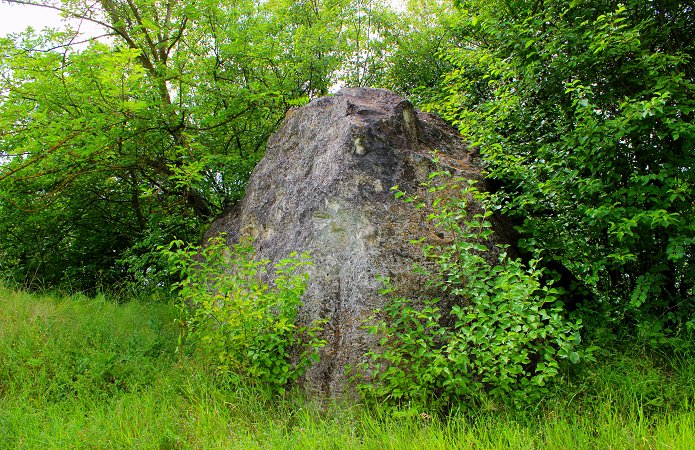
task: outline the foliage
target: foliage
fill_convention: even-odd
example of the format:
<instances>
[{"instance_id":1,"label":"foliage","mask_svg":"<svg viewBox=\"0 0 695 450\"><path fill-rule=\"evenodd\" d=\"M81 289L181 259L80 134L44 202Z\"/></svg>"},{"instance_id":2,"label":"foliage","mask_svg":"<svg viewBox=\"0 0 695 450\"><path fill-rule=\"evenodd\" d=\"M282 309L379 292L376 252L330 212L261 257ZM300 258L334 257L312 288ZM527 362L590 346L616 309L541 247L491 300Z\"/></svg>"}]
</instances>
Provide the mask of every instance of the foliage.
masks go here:
<instances>
[{"instance_id":1,"label":"foliage","mask_svg":"<svg viewBox=\"0 0 695 450\"><path fill-rule=\"evenodd\" d=\"M579 308L597 324L608 319L608 326L658 319L661 336L671 336L693 326L695 270L693 244L695 240L695 200L693 196L695 151L695 43L692 32L695 10L684 2L640 0L610 1L557 0L520 2L459 0L458 46L446 52L446 60L456 67L443 78L439 95L429 105L454 123L481 151L488 164L489 176L498 181L505 214L514 218L522 235L521 248L562 275L570 306Z\"/></svg>"},{"instance_id":2,"label":"foliage","mask_svg":"<svg viewBox=\"0 0 695 450\"><path fill-rule=\"evenodd\" d=\"M123 280L141 283L142 274L151 274L160 268L152 250L177 237L188 242L199 241L203 227L242 197L248 175L264 153L265 143L289 109L325 94L338 77L356 71L368 72L372 59L354 61L350 54L360 54L373 29L358 25L372 19L371 3L360 0L274 1L241 0L230 3L208 0L193 3L178 1L113 0L97 2L39 0L32 2L102 26L109 39L81 43L77 30L28 31L0 39L0 271L29 287L42 283L88 291Z\"/></svg>"},{"instance_id":3,"label":"foliage","mask_svg":"<svg viewBox=\"0 0 695 450\"><path fill-rule=\"evenodd\" d=\"M223 237L211 238L205 247L187 246L181 241L175 241L166 253L173 269L181 274L181 281L175 285L179 291L182 333L179 346L191 343L209 358L219 374L235 385L246 384L270 387L274 391L282 392L302 375L310 365L318 360L318 351L326 342L317 337L322 323L315 322L309 325L297 325L297 316L309 274L296 272L310 263L307 253L299 256L295 253L273 265L273 284L269 285L264 280L269 260L253 260L254 251L250 241L241 241L230 250Z\"/></svg>"},{"instance_id":4,"label":"foliage","mask_svg":"<svg viewBox=\"0 0 695 450\"><path fill-rule=\"evenodd\" d=\"M375 84L392 90L406 97L416 105L420 106L433 98L442 89L441 77L453 69L453 65L444 58L439 57L440 53L451 47L455 47L457 43L454 30L455 18L451 2L447 0L409 0L406 11L398 15L397 24L393 26L385 41L387 55L380 68L374 71Z\"/></svg>"},{"instance_id":5,"label":"foliage","mask_svg":"<svg viewBox=\"0 0 695 450\"><path fill-rule=\"evenodd\" d=\"M509 256L504 249L490 249L492 204L488 195L474 187L473 183L461 178L450 178L444 173L433 173L430 178L430 199L418 205L431 211L428 217L442 238L441 242L428 243L421 239L425 257L436 264L436 270L425 270L424 274L444 297L421 300L394 298L383 307L381 320L369 327L370 332L381 336L380 347L368 353L370 360L361 370L366 376L359 388L367 397L387 399L390 403L449 408L461 402L470 406L485 401L516 405L526 405L537 402L549 392L549 384L558 375L561 361L579 362L580 323L568 322L564 317L557 290L542 282L542 272L533 261L527 266ZM393 292L387 281L384 295ZM479 203L481 209L471 205L472 201ZM405 197L411 203L415 197ZM399 191L397 197L406 195Z\"/></svg>"}]
</instances>

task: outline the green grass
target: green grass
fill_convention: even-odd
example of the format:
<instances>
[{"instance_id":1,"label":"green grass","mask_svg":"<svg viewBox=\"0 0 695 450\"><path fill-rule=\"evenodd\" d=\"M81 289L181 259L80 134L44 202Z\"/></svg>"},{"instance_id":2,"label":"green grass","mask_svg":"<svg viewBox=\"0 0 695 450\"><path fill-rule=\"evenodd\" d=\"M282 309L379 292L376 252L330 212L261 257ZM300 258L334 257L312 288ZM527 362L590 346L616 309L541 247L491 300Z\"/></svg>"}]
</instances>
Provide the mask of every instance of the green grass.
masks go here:
<instances>
[{"instance_id":1,"label":"green grass","mask_svg":"<svg viewBox=\"0 0 695 450\"><path fill-rule=\"evenodd\" d=\"M534 410L514 412L492 404L445 418L430 417L426 411L405 411L399 415L389 415L381 409L344 404L320 405L294 395L278 401L252 390L230 391L217 384L202 362L188 359L180 368L176 354L177 331L173 321L176 312L170 305L132 302L120 304L100 298L37 296L0 289L0 449L132 448L137 449L275 449L453 449L505 448L510 449L652 448L695 449L695 362L686 356L663 360L641 351L608 355L598 364L563 378L556 396Z\"/></svg>"}]
</instances>

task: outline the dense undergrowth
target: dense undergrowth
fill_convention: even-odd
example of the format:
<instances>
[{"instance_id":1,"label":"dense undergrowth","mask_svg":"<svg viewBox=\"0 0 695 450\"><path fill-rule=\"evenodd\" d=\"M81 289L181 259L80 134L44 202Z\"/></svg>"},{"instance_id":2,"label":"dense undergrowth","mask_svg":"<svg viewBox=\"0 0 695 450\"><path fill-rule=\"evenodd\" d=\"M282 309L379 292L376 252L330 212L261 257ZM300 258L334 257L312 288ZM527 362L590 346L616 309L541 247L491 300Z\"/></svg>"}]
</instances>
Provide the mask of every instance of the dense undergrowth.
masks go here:
<instances>
[{"instance_id":1,"label":"dense undergrowth","mask_svg":"<svg viewBox=\"0 0 695 450\"><path fill-rule=\"evenodd\" d=\"M191 354L180 360L175 350L177 343L176 308L165 304L114 301L104 298L41 296L0 289L0 448L140 448L144 449L189 448L429 448L692 448L695 444L695 362L691 354L664 354L647 344L631 341L598 353L596 363L574 366L577 372L563 372L554 390L546 398L518 411L493 403L483 404L479 409L442 416L423 410L403 410L395 413L351 403L317 404L293 392L277 398L246 386L231 390L217 383L204 361Z\"/></svg>"}]
</instances>

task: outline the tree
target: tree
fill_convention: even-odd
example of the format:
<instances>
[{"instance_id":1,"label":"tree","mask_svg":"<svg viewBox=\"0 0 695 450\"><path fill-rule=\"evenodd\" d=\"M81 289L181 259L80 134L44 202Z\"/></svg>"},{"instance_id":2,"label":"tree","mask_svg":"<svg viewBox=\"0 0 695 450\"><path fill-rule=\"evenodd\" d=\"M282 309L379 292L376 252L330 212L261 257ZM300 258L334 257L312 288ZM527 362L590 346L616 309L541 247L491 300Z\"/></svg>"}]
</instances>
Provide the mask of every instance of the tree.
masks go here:
<instances>
[{"instance_id":1,"label":"tree","mask_svg":"<svg viewBox=\"0 0 695 450\"><path fill-rule=\"evenodd\" d=\"M500 183L499 197L507 214L515 218L523 237L520 246L563 275L574 302L603 316L621 320L678 324L692 319L695 276L694 252L695 234L693 186L695 182L695 43L692 32L695 8L686 3L667 0L579 1L552 0L511 2L492 0L483 2L459 1L458 29L460 47L449 50L447 60L456 67L443 79L445 88L430 106L452 121L479 146L487 162L490 176Z\"/></svg>"},{"instance_id":2,"label":"tree","mask_svg":"<svg viewBox=\"0 0 695 450\"><path fill-rule=\"evenodd\" d=\"M455 14L451 2L444 0L409 0L406 11L398 16L397 23L393 25L391 33L387 36L384 44L388 53L379 71L372 71L377 78L376 83L408 97L414 103L419 106L424 105L446 87L441 85L443 75L453 69L453 65L440 55L458 44L455 33Z\"/></svg>"},{"instance_id":3,"label":"tree","mask_svg":"<svg viewBox=\"0 0 695 450\"><path fill-rule=\"evenodd\" d=\"M4 162L0 169L0 210L2 269L23 281L42 280L52 285L65 281L77 289L93 289L100 280L107 284L125 275L119 259L145 279L157 265L149 250L176 237L186 240L198 240L202 227L243 195L245 183L254 165L263 154L265 143L288 109L327 92L351 47L343 32L352 2L347 0L198 2L126 0L103 0L99 2L46 0L38 2L12 1L58 9L66 15L101 24L111 37L107 42L93 42L85 49L73 48L76 32L71 30L25 33L1 41L0 86L0 148Z\"/></svg>"}]
</instances>

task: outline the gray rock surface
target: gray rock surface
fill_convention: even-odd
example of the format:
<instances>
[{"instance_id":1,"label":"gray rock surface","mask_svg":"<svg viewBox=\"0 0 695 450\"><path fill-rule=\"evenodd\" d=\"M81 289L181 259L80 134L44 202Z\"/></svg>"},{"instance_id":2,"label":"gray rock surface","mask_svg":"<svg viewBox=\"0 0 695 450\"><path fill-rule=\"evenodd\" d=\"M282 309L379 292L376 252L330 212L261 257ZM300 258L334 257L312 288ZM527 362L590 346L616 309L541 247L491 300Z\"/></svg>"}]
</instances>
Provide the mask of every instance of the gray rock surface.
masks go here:
<instances>
[{"instance_id":1,"label":"gray rock surface","mask_svg":"<svg viewBox=\"0 0 695 450\"><path fill-rule=\"evenodd\" d=\"M305 389L330 396L340 396L347 390L345 365L356 365L375 341L362 327L364 321L387 299L377 293L381 285L376 276L390 276L405 295L418 296L425 284L411 273L412 264L421 259L421 251L407 241L432 233L421 213L394 197L391 187L397 185L409 192L415 192L433 169L432 152L437 150L442 163L471 178L481 179L478 160L463 142L458 132L436 116L415 110L408 101L387 90L359 88L341 90L335 96L316 99L304 107L289 112L283 125L269 141L266 154L251 176L243 202L211 226L208 236L225 231L230 244L245 234L253 236L258 255L276 261L294 251L310 251L315 265L310 269L310 284L304 298L301 320L305 323L317 318L328 319L324 332L328 343L321 355L321 361L309 370L304 381Z\"/></svg>"}]
</instances>

